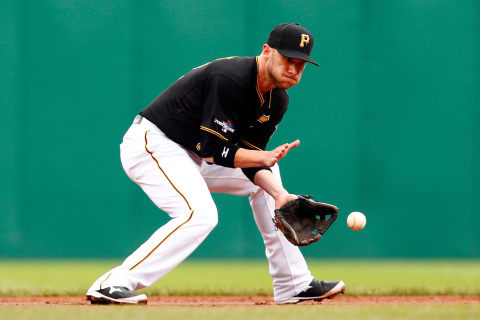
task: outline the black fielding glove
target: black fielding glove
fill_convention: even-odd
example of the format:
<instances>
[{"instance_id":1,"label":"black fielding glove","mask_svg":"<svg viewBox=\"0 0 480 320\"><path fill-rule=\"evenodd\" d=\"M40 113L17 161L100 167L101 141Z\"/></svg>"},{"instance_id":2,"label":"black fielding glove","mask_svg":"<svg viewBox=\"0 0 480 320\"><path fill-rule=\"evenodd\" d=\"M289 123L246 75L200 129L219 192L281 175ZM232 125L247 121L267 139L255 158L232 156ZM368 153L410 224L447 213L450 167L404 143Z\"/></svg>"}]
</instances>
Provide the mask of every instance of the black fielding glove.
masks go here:
<instances>
[{"instance_id":1,"label":"black fielding glove","mask_svg":"<svg viewBox=\"0 0 480 320\"><path fill-rule=\"evenodd\" d=\"M324 233L328 230L337 217L338 209L335 205L313 201L312 196L298 195L298 199L289 202L274 211L275 215L274 221L276 228L282 231L288 241L297 246L306 246L319 240Z\"/></svg>"}]
</instances>

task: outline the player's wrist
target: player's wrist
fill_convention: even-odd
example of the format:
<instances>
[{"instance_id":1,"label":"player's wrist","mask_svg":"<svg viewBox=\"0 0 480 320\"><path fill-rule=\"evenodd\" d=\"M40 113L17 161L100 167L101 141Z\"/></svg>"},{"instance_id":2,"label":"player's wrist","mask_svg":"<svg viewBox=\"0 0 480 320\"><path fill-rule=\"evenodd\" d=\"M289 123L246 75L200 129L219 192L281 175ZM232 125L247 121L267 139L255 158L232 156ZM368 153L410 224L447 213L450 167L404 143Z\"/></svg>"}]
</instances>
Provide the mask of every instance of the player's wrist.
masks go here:
<instances>
[{"instance_id":1,"label":"player's wrist","mask_svg":"<svg viewBox=\"0 0 480 320\"><path fill-rule=\"evenodd\" d=\"M295 200L299 197L297 195L289 194L284 188L284 190L275 196L271 196L275 198L275 205L276 209L280 208L281 207L287 203L291 201Z\"/></svg>"},{"instance_id":2,"label":"player's wrist","mask_svg":"<svg viewBox=\"0 0 480 320\"><path fill-rule=\"evenodd\" d=\"M213 157L213 162L216 164L226 167L234 168L235 166L235 162L236 154L239 149L239 147L235 145L231 144L227 142L225 142L221 144L214 150Z\"/></svg>"}]
</instances>

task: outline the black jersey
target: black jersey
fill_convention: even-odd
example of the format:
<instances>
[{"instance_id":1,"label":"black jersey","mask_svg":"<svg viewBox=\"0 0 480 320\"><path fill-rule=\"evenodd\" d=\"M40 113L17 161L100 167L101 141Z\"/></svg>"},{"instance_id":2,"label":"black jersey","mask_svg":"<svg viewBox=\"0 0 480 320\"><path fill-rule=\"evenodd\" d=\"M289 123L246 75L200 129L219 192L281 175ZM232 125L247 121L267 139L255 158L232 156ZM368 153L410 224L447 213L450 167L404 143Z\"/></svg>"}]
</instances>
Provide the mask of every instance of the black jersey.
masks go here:
<instances>
[{"instance_id":1,"label":"black jersey","mask_svg":"<svg viewBox=\"0 0 480 320\"><path fill-rule=\"evenodd\" d=\"M288 102L288 95L284 89L276 88L262 96L257 84L258 60L253 57L234 57L216 60L194 69L179 79L158 96L150 105L143 110L140 114L153 123L171 139L189 150L193 151L203 158L212 156L214 151L226 142L248 149L264 150L270 138L287 110Z\"/></svg>"}]
</instances>

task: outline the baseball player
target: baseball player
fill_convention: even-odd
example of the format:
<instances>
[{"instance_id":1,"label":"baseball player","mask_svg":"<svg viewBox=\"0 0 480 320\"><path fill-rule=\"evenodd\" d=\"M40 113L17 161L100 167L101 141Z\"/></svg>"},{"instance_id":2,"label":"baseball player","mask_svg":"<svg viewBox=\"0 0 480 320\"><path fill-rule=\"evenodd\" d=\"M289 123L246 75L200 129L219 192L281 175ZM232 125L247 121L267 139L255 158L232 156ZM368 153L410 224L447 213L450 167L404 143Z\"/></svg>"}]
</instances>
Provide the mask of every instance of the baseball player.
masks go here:
<instances>
[{"instance_id":1,"label":"baseball player","mask_svg":"<svg viewBox=\"0 0 480 320\"><path fill-rule=\"evenodd\" d=\"M299 196L288 193L282 185L277 162L286 156L289 151L299 145L299 140L281 145L269 151L265 147L286 112L289 100L286 90L299 83L306 63L318 65L310 56L314 41L313 34L298 24L281 24L273 29L259 57L235 57L219 59L196 68L179 79L164 91L136 117L124 137L120 148L122 165L129 178L139 185L152 201L172 218L156 231L119 266L107 272L95 281L86 294L91 303L147 303L147 296L134 291L149 286L172 270L193 252L217 224L217 210L210 192L238 195L248 195L255 220L263 239L273 284L275 302L279 304L299 302L303 300L331 298L345 290L344 281L318 281L313 278L299 249L287 241L272 221L273 211Z\"/></svg>"}]
</instances>

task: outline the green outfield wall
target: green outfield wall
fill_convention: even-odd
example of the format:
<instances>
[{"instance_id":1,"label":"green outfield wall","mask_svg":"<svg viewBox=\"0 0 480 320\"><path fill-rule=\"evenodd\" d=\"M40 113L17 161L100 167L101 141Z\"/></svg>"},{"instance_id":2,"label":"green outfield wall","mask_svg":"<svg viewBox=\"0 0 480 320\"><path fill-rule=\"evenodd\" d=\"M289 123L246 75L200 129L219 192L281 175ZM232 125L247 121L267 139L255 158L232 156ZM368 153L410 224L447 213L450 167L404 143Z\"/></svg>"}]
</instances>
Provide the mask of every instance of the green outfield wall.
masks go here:
<instances>
[{"instance_id":1,"label":"green outfield wall","mask_svg":"<svg viewBox=\"0 0 480 320\"><path fill-rule=\"evenodd\" d=\"M0 258L125 257L168 219L124 174L119 159L119 143L135 115L171 83L194 67L220 57L258 55L272 27L283 22L300 22L315 34L314 58L320 63L320 67L307 66L301 84L289 90L290 107L269 147L299 138L303 143L280 162L284 184L290 192L312 194L319 200L336 204L341 209L338 221L320 242L302 250L309 257L480 257L480 0L395 0L253 1L53 0L1 0L0 9ZM264 247L253 220L247 198L214 195L219 211L219 225L192 256L212 258L254 258L264 256ZM349 231L345 222L349 211L363 211L369 220L362 232Z\"/></svg>"}]
</instances>

